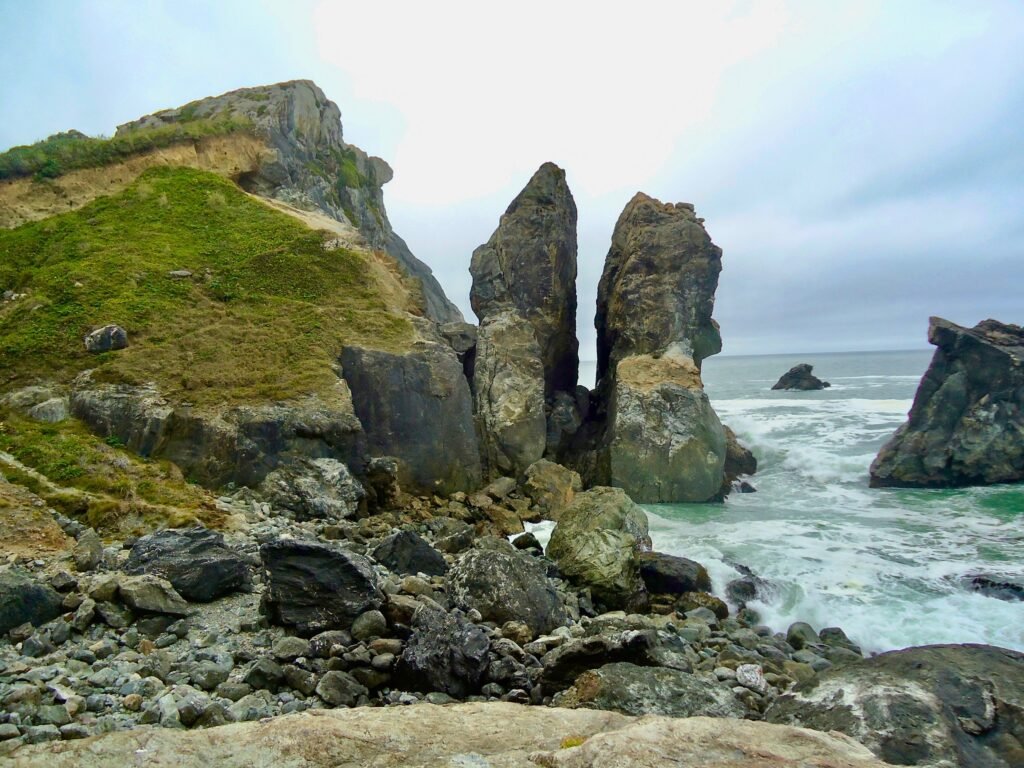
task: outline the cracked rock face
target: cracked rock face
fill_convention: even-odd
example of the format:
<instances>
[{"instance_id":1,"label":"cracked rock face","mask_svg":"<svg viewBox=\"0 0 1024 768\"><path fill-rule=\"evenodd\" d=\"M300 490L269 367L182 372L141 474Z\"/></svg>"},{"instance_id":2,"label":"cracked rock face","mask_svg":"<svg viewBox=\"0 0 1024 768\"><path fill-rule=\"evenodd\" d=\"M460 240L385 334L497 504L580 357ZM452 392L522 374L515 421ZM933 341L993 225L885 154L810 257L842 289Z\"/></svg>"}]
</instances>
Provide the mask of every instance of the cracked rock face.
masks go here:
<instances>
[{"instance_id":1,"label":"cracked rock face","mask_svg":"<svg viewBox=\"0 0 1024 768\"><path fill-rule=\"evenodd\" d=\"M936 316L930 320L929 341L938 348L918 388L908 419L879 452L870 469L872 486L950 487L1024 481L1024 328L987 319L969 330Z\"/></svg>"}]
</instances>

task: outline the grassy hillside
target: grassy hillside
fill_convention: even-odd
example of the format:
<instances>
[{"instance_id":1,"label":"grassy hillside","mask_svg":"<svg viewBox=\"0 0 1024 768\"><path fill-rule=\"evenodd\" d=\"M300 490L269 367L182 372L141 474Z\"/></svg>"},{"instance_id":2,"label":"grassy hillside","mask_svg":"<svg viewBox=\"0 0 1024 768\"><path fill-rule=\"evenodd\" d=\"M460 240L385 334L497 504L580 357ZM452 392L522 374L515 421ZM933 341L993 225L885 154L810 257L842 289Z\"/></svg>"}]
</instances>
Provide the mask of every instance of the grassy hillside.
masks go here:
<instances>
[{"instance_id":1,"label":"grassy hillside","mask_svg":"<svg viewBox=\"0 0 1024 768\"><path fill-rule=\"evenodd\" d=\"M412 337L412 326L404 316L388 307L363 253L325 247L326 236L250 198L229 181L209 173L181 168L152 168L121 194L99 199L74 212L0 232L0 291L11 289L28 296L0 305L0 390L42 379L68 380L79 371L94 367L96 380L131 383L154 381L166 395L201 406L280 399L325 388L337 380L331 366L344 344L357 343L384 349L401 349ZM98 355L85 353L82 338L90 329L113 322L129 330L129 349ZM169 272L191 270L192 277L175 278Z\"/></svg>"}]
</instances>

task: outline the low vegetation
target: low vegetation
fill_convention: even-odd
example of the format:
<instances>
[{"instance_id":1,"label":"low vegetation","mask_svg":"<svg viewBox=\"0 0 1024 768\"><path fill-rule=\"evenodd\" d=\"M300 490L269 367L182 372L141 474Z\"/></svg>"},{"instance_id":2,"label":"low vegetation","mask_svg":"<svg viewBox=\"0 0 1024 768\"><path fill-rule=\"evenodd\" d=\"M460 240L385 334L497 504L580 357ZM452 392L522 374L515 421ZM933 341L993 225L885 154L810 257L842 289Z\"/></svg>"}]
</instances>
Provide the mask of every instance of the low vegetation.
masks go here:
<instances>
[{"instance_id":1,"label":"low vegetation","mask_svg":"<svg viewBox=\"0 0 1024 768\"><path fill-rule=\"evenodd\" d=\"M118 195L98 199L76 211L0 232L0 289L25 295L0 305L0 389L48 379L66 382L83 369L95 369L94 380L134 384L153 382L170 398L202 406L278 400L329 388L337 379L333 366L343 345L356 343L397 352L411 340L412 326L404 315L387 306L364 253L328 246L329 234L313 231L298 221L255 200L221 177L193 169L154 167ZM129 348L94 356L84 351L83 338L91 329L116 322L129 332Z\"/></svg>"}]
</instances>

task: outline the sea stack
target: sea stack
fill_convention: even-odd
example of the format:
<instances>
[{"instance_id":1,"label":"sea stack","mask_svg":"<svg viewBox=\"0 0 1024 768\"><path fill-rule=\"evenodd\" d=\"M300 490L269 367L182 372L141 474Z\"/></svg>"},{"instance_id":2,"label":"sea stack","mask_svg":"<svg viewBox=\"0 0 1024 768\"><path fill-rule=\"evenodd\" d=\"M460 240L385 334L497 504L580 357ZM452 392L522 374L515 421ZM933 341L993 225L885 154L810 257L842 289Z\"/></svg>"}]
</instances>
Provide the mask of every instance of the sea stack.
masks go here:
<instances>
[{"instance_id":1,"label":"sea stack","mask_svg":"<svg viewBox=\"0 0 1024 768\"><path fill-rule=\"evenodd\" d=\"M938 348L918 388L909 417L877 455L870 468L871 486L951 487L1021 481L1024 477L1024 328L990 319L968 329L938 317L930 318L929 341Z\"/></svg>"},{"instance_id":2,"label":"sea stack","mask_svg":"<svg viewBox=\"0 0 1024 768\"><path fill-rule=\"evenodd\" d=\"M552 163L543 164L509 206L489 241L474 251L470 268L473 279L470 302L480 322L473 382L485 464L491 474L519 474L544 455L548 441L548 413L560 413L559 403L574 406L578 369L578 345L576 333L577 210L562 169ZM579 422L571 416L565 420L571 432Z\"/></svg>"},{"instance_id":3,"label":"sea stack","mask_svg":"<svg viewBox=\"0 0 1024 768\"><path fill-rule=\"evenodd\" d=\"M714 498L723 488L726 434L703 389L700 368L703 359L720 351L721 341L717 324L711 317L721 264L721 250L712 242L690 203L666 204L639 192L626 206L616 224L599 287L596 318L598 362L597 408L585 436L591 442L580 462L588 484L619 486L638 502L702 502Z\"/></svg>"},{"instance_id":4,"label":"sea stack","mask_svg":"<svg viewBox=\"0 0 1024 768\"><path fill-rule=\"evenodd\" d=\"M772 386L772 390L798 390L807 391L820 390L831 386L829 382L823 381L812 374L813 366L803 363L795 366L782 376L776 384Z\"/></svg>"}]
</instances>

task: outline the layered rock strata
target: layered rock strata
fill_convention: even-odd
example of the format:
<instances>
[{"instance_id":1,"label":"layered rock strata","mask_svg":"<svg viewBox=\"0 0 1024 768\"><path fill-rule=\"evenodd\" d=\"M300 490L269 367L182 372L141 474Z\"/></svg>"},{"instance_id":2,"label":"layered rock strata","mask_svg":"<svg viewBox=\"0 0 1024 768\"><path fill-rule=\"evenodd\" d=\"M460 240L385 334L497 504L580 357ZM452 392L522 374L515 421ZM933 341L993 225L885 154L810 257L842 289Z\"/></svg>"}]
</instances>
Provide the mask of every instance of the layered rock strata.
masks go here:
<instances>
[{"instance_id":1,"label":"layered rock strata","mask_svg":"<svg viewBox=\"0 0 1024 768\"><path fill-rule=\"evenodd\" d=\"M1024 328L988 319L969 329L937 317L930 318L929 342L938 347L918 389L907 421L882 448L870 468L871 486L950 487L1024 481Z\"/></svg>"}]
</instances>

